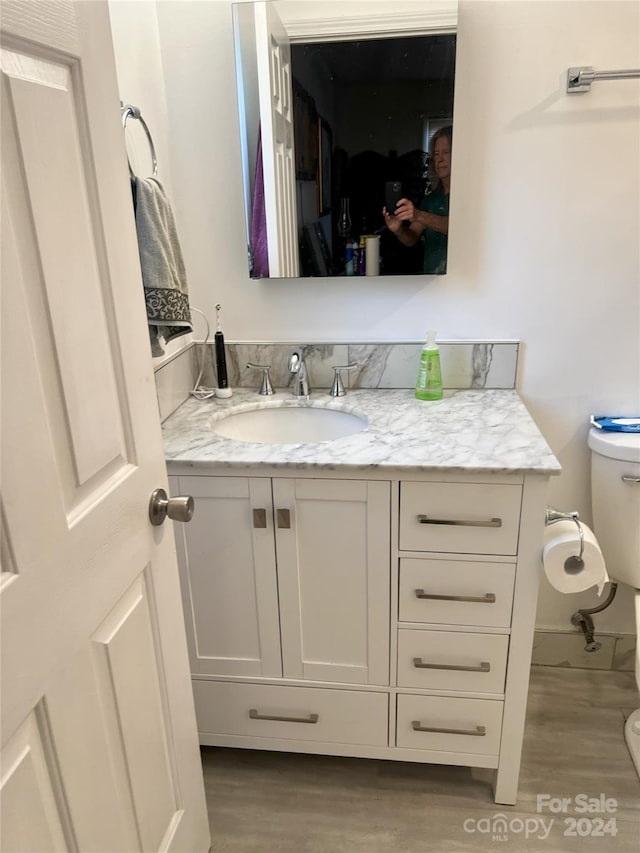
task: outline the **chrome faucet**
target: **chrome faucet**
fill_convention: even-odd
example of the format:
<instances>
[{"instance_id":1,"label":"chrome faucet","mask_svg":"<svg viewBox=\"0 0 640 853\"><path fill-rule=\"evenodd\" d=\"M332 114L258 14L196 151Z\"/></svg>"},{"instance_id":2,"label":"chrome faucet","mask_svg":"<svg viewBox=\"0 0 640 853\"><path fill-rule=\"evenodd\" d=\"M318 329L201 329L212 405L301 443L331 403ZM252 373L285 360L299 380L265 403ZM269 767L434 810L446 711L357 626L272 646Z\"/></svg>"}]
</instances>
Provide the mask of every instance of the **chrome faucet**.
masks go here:
<instances>
[{"instance_id":1,"label":"chrome faucet","mask_svg":"<svg viewBox=\"0 0 640 853\"><path fill-rule=\"evenodd\" d=\"M310 392L308 382L307 368L303 357L301 349L295 349L291 355L289 363L289 372L293 380L292 394L299 399L308 398Z\"/></svg>"}]
</instances>

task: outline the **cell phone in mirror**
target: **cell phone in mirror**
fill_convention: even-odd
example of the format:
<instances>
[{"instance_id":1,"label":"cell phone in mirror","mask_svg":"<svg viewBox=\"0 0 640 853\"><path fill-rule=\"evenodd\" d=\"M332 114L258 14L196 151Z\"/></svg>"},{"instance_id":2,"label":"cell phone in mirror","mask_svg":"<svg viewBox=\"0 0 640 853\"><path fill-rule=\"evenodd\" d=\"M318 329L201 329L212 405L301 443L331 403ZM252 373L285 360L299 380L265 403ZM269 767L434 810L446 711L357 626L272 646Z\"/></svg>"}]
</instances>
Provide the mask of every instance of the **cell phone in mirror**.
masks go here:
<instances>
[{"instance_id":1,"label":"cell phone in mirror","mask_svg":"<svg viewBox=\"0 0 640 853\"><path fill-rule=\"evenodd\" d=\"M402 183L398 181L390 181L385 183L385 204L388 214L394 214L396 206L399 200L403 197L402 188Z\"/></svg>"}]
</instances>

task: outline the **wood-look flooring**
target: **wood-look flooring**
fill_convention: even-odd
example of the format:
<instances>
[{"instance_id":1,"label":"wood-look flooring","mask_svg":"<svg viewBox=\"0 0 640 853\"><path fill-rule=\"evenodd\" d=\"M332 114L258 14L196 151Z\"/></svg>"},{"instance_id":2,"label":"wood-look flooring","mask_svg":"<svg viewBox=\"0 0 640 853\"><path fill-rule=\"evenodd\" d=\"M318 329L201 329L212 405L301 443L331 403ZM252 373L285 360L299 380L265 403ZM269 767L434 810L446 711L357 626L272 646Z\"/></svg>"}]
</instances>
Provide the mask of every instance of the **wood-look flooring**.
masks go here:
<instances>
[{"instance_id":1,"label":"wood-look flooring","mask_svg":"<svg viewBox=\"0 0 640 853\"><path fill-rule=\"evenodd\" d=\"M469 851L523 851L527 853L610 853L640 853L640 784L623 738L624 717L640 703L632 673L532 666L518 805L498 807L492 800L491 780L494 771L447 766L203 747L202 753L213 853L445 853L465 853ZM572 800L577 794L616 798L616 814L576 813ZM586 818L574 829L590 833L604 827L595 818L615 818L617 834L567 836L566 818ZM567 814L538 813L537 794L572 798ZM499 813L511 824L499 838L484 830Z\"/></svg>"}]
</instances>

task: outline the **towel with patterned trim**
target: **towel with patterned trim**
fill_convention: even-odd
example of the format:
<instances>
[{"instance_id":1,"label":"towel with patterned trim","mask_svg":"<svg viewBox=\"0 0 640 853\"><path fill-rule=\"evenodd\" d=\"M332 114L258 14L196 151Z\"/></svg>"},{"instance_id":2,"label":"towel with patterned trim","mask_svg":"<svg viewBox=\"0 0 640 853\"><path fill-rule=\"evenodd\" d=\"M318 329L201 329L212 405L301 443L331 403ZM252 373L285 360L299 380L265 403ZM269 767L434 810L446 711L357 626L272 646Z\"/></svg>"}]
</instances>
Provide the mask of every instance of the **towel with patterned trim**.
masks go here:
<instances>
[{"instance_id":1,"label":"towel with patterned trim","mask_svg":"<svg viewBox=\"0 0 640 853\"><path fill-rule=\"evenodd\" d=\"M135 209L137 235L152 350L154 356L162 355L164 351L159 339L161 335L165 342L192 331L186 272L173 214L165 189L156 177L135 179Z\"/></svg>"}]
</instances>

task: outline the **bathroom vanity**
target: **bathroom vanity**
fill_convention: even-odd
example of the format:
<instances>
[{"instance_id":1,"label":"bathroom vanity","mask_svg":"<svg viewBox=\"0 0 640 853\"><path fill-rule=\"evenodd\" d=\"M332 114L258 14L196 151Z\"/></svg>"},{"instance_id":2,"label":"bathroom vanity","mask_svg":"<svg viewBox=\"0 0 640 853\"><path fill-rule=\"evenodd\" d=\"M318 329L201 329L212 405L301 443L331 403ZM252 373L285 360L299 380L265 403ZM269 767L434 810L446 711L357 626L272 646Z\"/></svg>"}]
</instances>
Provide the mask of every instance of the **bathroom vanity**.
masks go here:
<instances>
[{"instance_id":1,"label":"bathroom vanity","mask_svg":"<svg viewBox=\"0 0 640 853\"><path fill-rule=\"evenodd\" d=\"M283 391L266 401L252 391L240 390L230 400L188 401L163 424L172 494L193 494L197 508L191 524L175 526L199 736L201 744L496 768L495 801L502 804L516 803L538 585L548 477L561 469L515 391L459 391L434 404L417 401L409 390L355 390L339 401L318 393L302 404ZM332 441L283 445L239 441L218 436L212 428L230 413L264 406L326 407L360 416L367 428Z\"/></svg>"}]
</instances>

